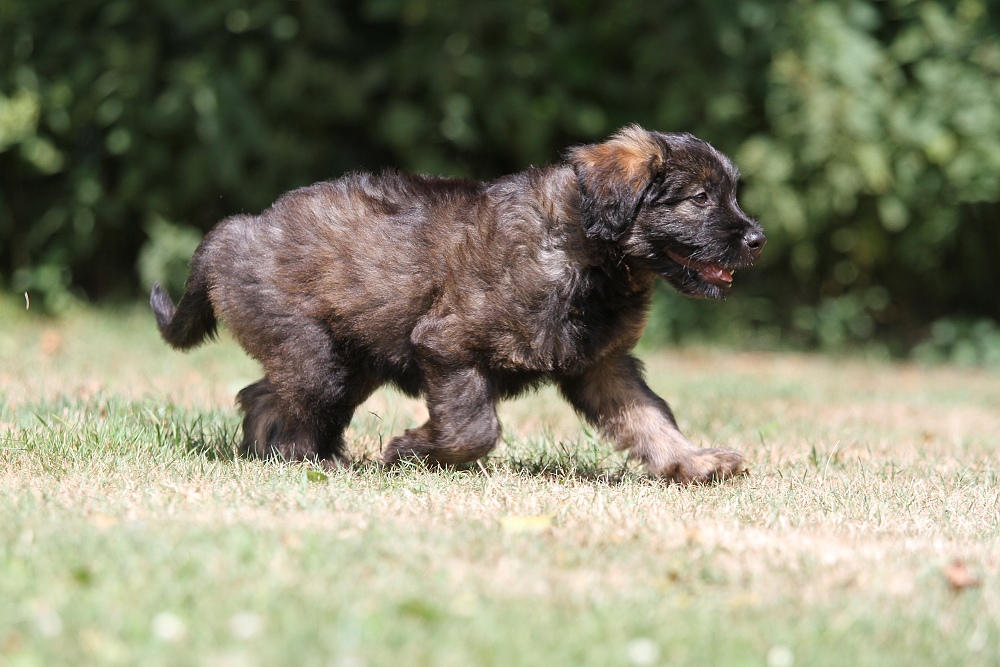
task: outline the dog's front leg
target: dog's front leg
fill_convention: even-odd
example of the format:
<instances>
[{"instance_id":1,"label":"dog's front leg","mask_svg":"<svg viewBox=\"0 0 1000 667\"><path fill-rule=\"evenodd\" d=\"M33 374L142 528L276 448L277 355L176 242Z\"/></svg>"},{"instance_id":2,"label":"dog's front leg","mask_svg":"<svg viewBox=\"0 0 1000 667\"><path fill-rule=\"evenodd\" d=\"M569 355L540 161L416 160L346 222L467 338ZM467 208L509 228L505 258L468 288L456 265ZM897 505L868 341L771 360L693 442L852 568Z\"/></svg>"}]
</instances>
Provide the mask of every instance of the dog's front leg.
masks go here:
<instances>
[{"instance_id":1,"label":"dog's front leg","mask_svg":"<svg viewBox=\"0 0 1000 667\"><path fill-rule=\"evenodd\" d=\"M620 355L605 359L582 375L563 378L559 383L562 393L582 416L613 441L618 449L626 450L645 464L651 474L680 483L705 483L746 473L741 453L726 449L703 449L689 442L679 431L669 406L648 387L643 379L641 363L631 355Z\"/></svg>"},{"instance_id":2,"label":"dog's front leg","mask_svg":"<svg viewBox=\"0 0 1000 667\"><path fill-rule=\"evenodd\" d=\"M472 368L445 369L422 365L427 392L428 420L420 428L410 429L390 442L383 455L384 464L390 465L407 458L419 459L441 464L456 464L470 462L482 457L494 447L500 435L500 426L496 411L494 391L488 380L479 370Z\"/></svg>"}]
</instances>

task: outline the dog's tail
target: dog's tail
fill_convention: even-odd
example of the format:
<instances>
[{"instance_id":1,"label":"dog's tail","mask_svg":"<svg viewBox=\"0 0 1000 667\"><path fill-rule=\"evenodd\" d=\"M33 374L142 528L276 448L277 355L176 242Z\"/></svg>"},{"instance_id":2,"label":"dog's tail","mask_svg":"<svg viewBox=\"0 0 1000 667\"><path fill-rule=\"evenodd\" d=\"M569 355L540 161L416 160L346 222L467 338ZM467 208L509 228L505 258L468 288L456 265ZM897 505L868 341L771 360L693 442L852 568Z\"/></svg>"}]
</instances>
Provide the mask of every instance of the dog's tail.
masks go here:
<instances>
[{"instance_id":1,"label":"dog's tail","mask_svg":"<svg viewBox=\"0 0 1000 667\"><path fill-rule=\"evenodd\" d=\"M207 284L204 274L194 266L187 283L186 290L176 307L166 290L157 282L151 290L150 303L155 315L160 333L165 341L175 349L186 350L198 345L207 338L214 339L217 334L217 320L209 298Z\"/></svg>"}]
</instances>

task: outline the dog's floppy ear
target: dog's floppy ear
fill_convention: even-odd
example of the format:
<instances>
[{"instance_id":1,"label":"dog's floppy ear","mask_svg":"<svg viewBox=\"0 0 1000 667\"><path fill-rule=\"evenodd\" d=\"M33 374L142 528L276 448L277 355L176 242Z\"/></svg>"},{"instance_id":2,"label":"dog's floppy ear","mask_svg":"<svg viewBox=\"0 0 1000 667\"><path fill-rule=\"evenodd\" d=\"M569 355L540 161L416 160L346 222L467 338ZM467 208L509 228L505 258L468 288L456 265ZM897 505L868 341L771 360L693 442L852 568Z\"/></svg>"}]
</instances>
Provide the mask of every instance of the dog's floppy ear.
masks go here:
<instances>
[{"instance_id":1,"label":"dog's floppy ear","mask_svg":"<svg viewBox=\"0 0 1000 667\"><path fill-rule=\"evenodd\" d=\"M569 150L568 159L576 174L581 197L581 221L588 238L612 242L621 238L636 217L643 197L663 168L664 146L646 131L635 125L624 128L603 143L580 146Z\"/></svg>"}]
</instances>

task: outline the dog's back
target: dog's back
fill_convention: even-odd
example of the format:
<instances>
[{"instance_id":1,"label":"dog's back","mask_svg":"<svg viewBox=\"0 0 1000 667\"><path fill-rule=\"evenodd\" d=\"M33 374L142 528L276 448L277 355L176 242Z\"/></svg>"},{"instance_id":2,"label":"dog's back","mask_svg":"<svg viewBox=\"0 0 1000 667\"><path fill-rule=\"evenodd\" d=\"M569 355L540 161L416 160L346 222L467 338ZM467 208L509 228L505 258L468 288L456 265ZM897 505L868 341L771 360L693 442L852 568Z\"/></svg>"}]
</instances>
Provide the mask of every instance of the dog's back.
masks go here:
<instances>
[{"instance_id":1,"label":"dog's back","mask_svg":"<svg viewBox=\"0 0 1000 667\"><path fill-rule=\"evenodd\" d=\"M369 348L390 362L408 357L409 336L418 318L428 310L442 287L440 265L443 246L459 240L449 239L473 211L483 189L480 184L390 173L383 176L357 174L291 191L258 217L240 216L224 220L206 237L200 257L206 267L208 291L216 313L253 357L264 360L282 340L266 335L275 322L297 317L308 317L325 323L344 345Z\"/></svg>"},{"instance_id":2,"label":"dog's back","mask_svg":"<svg viewBox=\"0 0 1000 667\"><path fill-rule=\"evenodd\" d=\"M411 363L414 343L422 336L448 335L472 352L496 348L539 370L551 370L555 357L572 353L556 332L534 330L538 320L565 320L538 309L571 307L565 291L579 282L566 273L578 270L578 262L567 259L567 255L581 253L582 233L570 234L560 225L576 226L570 211L538 210L546 193L524 192L527 186L552 187L550 179L527 171L490 184L392 173L381 175L357 174L291 191L260 215L226 218L207 236L195 260L203 264L208 290L215 312L252 356L263 361L286 339L283 330L269 334L275 323L302 315L325 323L339 343L375 357L380 364L405 366ZM571 170L566 172L565 186L575 188ZM430 313L434 331L419 321ZM462 313L461 321L446 317L449 310Z\"/></svg>"}]
</instances>

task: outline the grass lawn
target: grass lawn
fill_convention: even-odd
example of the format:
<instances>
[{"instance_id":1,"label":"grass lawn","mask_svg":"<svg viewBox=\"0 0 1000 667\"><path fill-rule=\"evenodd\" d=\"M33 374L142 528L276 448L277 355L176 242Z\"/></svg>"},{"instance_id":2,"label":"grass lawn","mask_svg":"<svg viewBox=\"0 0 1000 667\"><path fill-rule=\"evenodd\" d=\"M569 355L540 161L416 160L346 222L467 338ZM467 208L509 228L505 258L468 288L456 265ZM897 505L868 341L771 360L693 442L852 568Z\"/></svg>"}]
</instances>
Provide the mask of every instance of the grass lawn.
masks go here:
<instances>
[{"instance_id":1,"label":"grass lawn","mask_svg":"<svg viewBox=\"0 0 1000 667\"><path fill-rule=\"evenodd\" d=\"M423 419L423 405L388 392L377 394L358 413L349 434L356 466L326 475L307 466L239 460L231 455L240 427L232 395L260 373L230 340L180 355L160 343L146 311L84 311L54 322L10 300L0 302L0 665L274 665L359 667L365 665L768 665L1000 665L1000 373L709 348L645 353L651 385L673 405L682 429L697 443L741 449L750 460L750 477L719 486L680 489L650 479L586 430L550 389L503 406L505 441L473 469L434 471L416 465L386 472L372 462L390 435Z\"/></svg>"}]
</instances>

